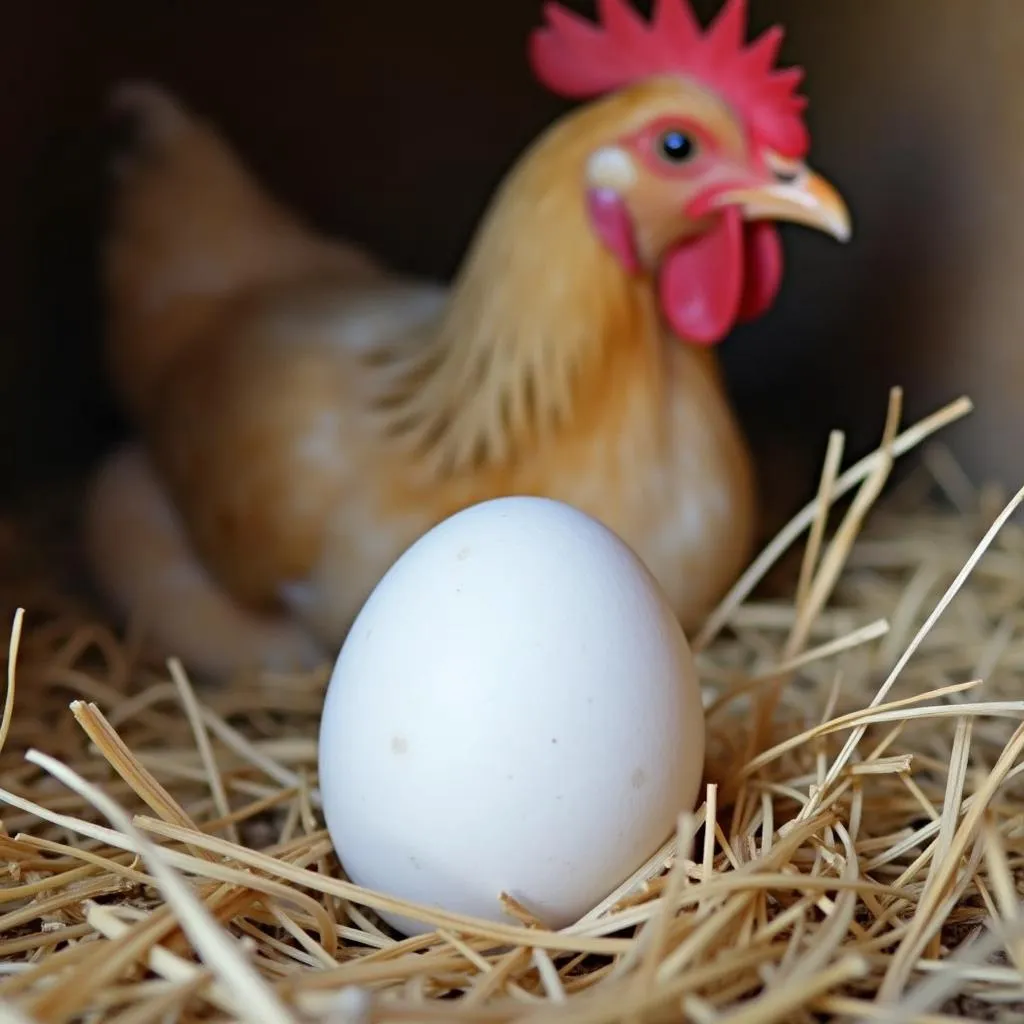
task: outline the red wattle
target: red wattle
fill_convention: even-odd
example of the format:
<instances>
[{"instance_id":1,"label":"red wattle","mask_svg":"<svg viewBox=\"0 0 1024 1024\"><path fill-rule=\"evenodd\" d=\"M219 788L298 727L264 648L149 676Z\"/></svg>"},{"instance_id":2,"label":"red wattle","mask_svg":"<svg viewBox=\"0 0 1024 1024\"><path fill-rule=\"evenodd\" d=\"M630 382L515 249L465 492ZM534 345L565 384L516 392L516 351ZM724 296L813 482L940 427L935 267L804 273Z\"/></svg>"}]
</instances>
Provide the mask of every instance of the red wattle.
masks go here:
<instances>
[{"instance_id":1,"label":"red wattle","mask_svg":"<svg viewBox=\"0 0 1024 1024\"><path fill-rule=\"evenodd\" d=\"M718 224L705 234L685 242L668 252L662 262L659 279L659 290L663 312L673 331L684 341L702 345L713 345L723 340L737 323L750 321L766 313L775 300L781 287L783 271L783 250L777 227L770 221L744 222L740 211L734 208L724 211Z\"/></svg>"},{"instance_id":2,"label":"red wattle","mask_svg":"<svg viewBox=\"0 0 1024 1024\"><path fill-rule=\"evenodd\" d=\"M757 221L746 224L744 246L745 281L738 322L748 322L766 313L775 300L781 287L784 261L781 240L776 225L769 221Z\"/></svg>"},{"instance_id":3,"label":"red wattle","mask_svg":"<svg viewBox=\"0 0 1024 1024\"><path fill-rule=\"evenodd\" d=\"M689 239L667 253L662 261L659 276L659 291L663 312L671 328L682 339L695 344L711 345L721 341L731 330L739 314L744 282L744 226L740 210L733 208L724 211L718 224L702 235Z\"/></svg>"}]
</instances>

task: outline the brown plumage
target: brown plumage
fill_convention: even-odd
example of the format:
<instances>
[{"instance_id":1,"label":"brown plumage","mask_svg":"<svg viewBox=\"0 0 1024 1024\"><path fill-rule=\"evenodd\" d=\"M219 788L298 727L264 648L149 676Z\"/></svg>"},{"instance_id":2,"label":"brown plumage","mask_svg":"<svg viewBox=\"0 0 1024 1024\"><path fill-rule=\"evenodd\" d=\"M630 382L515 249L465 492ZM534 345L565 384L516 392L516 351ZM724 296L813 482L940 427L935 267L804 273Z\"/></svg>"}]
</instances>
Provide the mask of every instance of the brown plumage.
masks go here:
<instances>
[{"instance_id":1,"label":"brown plumage","mask_svg":"<svg viewBox=\"0 0 1024 1024\"><path fill-rule=\"evenodd\" d=\"M750 552L755 506L749 457L722 390L711 348L680 343L667 324L652 276L668 244L700 234L717 215L686 216L695 182L662 178L624 159L621 140L666 116L700 120L720 162L734 167L752 159L744 124L713 92L677 77L646 80L578 109L541 136L498 192L451 289L400 279L361 252L320 238L267 197L218 135L157 89L134 85L119 97L142 120L143 143L124 166L107 258L110 371L141 438L102 468L92 495L88 530L97 578L123 613L144 613L158 645L215 674L250 661L278 666L308 662L336 649L367 594L402 551L432 525L467 504L505 494L544 494L570 503L604 521L633 547L662 584L685 628L693 628L738 574ZM584 199L588 175L623 175L641 266L630 273L593 230ZM793 217L843 233L845 212L820 180L808 174L800 187L818 206ZM765 194L781 204L776 177L763 170Z\"/></svg>"}]
</instances>

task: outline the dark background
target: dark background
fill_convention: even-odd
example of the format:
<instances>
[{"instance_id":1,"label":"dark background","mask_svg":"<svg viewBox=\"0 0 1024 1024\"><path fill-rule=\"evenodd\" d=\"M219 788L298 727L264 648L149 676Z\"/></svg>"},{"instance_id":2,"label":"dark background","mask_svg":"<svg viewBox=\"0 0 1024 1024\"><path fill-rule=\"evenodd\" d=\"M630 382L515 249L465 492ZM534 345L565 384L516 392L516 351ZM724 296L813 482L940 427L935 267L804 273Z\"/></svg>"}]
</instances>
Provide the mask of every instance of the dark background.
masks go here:
<instances>
[{"instance_id":1,"label":"dark background","mask_svg":"<svg viewBox=\"0 0 1024 1024\"><path fill-rule=\"evenodd\" d=\"M95 279L96 247L103 220L106 95L115 82L134 77L157 80L214 120L271 190L324 229L370 245L398 268L444 279L453 272L496 182L532 138L566 106L531 80L524 54L526 36L539 19L540 0L393 0L374 4L339 0L194 0L47 0L7 6L0 41L2 156L0 160L0 455L3 491L87 465L121 430L97 363L101 322ZM905 384L912 416L964 391L992 402L958 449L977 472L1016 474L1014 369L991 355L1019 347L1017 241L1024 237L1024 131L1017 103L1022 19L1012 0L829 0L751 0L755 28L781 17L791 29L783 55L808 67L815 164L844 190L856 217L856 239L846 248L805 230L787 230L788 269L783 297L769 318L738 333L723 349L731 387L752 432L819 454L831 426L848 428L854 450L877 439L889 385ZM697 1L704 18L719 4Z\"/></svg>"}]
</instances>

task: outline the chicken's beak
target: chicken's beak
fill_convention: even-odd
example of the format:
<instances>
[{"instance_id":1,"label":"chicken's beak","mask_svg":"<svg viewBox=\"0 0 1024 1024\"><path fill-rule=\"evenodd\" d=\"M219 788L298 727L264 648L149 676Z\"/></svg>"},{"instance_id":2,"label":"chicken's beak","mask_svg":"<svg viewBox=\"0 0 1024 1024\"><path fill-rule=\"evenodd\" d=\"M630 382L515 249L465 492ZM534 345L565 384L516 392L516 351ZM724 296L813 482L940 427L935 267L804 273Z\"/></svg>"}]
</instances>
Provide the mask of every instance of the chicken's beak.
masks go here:
<instances>
[{"instance_id":1,"label":"chicken's beak","mask_svg":"<svg viewBox=\"0 0 1024 1024\"><path fill-rule=\"evenodd\" d=\"M719 193L714 200L714 206L739 205L746 220L779 220L797 223L826 232L841 242L847 242L851 235L851 219L846 204L836 189L821 176L801 164L774 167L775 181L764 185L736 188Z\"/></svg>"}]
</instances>

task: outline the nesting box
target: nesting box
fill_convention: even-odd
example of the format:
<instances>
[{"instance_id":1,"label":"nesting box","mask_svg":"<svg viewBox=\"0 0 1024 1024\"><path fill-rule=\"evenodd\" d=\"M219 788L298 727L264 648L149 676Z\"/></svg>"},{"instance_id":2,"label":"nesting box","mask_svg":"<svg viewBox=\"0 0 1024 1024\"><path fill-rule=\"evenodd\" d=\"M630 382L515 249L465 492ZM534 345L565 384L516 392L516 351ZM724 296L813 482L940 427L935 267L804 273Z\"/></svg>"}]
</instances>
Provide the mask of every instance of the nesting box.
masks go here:
<instances>
[{"instance_id":1,"label":"nesting box","mask_svg":"<svg viewBox=\"0 0 1024 1024\"><path fill-rule=\"evenodd\" d=\"M241 672L213 683L194 680L188 664L149 655L145 622L118 622L96 597L78 545L83 481L104 454L130 433L100 353L107 322L98 274L109 209L111 133L103 108L114 84L127 78L159 81L213 121L273 196L327 233L359 243L400 273L449 281L499 180L525 147L570 104L539 89L523 56L540 0L364 3L154 4L68 0L11 9L0 42L5 150L0 170L0 424L4 517L0 587L11 632L7 697L0 728L0 1005L11 1020L399 1021L870 1020L888 1003L907 1021L938 1011L989 1019L1024 986L1020 956L1020 642L1024 542L1002 489L1019 486L1016 248L1022 244L1016 92L1023 25L1011 0L888 0L887 5L751 0L751 30L785 21L784 57L806 66L815 162L841 187L855 218L850 246L786 230L787 282L772 314L734 333L720 350L728 389L758 458L764 493L763 551L691 637L706 693L708 755L701 801L637 870L578 922L556 931L508 893L494 893L508 923L481 922L351 885L323 827L316 776L316 738L329 664L299 672ZM420 915L434 930L404 941L377 914ZM703 0L694 7L706 19L719 5Z\"/></svg>"}]
</instances>

